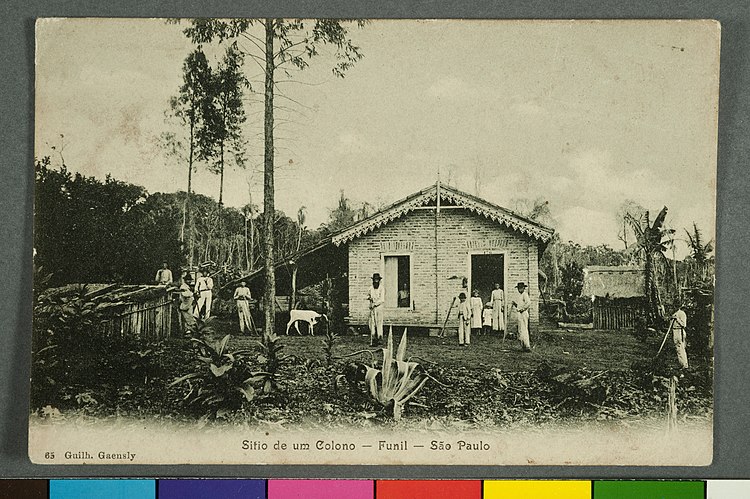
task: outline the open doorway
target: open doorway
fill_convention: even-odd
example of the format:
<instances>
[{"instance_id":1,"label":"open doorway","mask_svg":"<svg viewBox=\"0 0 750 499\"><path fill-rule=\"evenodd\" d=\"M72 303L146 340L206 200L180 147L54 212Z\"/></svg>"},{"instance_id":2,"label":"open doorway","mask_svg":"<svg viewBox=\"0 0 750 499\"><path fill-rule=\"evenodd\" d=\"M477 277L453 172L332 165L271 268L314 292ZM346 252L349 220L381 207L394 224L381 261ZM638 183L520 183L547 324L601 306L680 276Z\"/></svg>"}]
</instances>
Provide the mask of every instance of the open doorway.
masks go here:
<instances>
[{"instance_id":1,"label":"open doorway","mask_svg":"<svg viewBox=\"0 0 750 499\"><path fill-rule=\"evenodd\" d=\"M470 292L477 289L481 298L485 303L490 300L491 294L495 284L499 282L501 289L505 290L504 273L504 254L479 254L477 255L471 255L471 287Z\"/></svg>"}]
</instances>

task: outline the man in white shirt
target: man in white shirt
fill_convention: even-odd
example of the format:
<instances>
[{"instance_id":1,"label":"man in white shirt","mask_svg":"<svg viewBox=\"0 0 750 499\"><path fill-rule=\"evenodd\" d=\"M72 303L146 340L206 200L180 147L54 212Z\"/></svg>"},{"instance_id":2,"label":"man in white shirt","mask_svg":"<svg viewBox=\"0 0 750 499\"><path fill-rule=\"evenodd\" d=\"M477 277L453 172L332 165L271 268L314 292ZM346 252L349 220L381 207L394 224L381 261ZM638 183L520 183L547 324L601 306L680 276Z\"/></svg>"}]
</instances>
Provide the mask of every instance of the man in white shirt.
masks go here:
<instances>
[{"instance_id":1,"label":"man in white shirt","mask_svg":"<svg viewBox=\"0 0 750 499\"><path fill-rule=\"evenodd\" d=\"M195 313L196 318L200 315L200 312L205 305L204 319L210 318L212 301L213 279L209 276L205 276L199 271L196 281L195 290L198 296Z\"/></svg>"},{"instance_id":2,"label":"man in white shirt","mask_svg":"<svg viewBox=\"0 0 750 499\"><path fill-rule=\"evenodd\" d=\"M379 273L374 273L372 277L372 285L369 290L368 297L370 314L369 319L371 346L375 346L379 344L383 337L383 306L385 302L385 295L384 288L380 286L381 281L381 277Z\"/></svg>"},{"instance_id":3,"label":"man in white shirt","mask_svg":"<svg viewBox=\"0 0 750 499\"><path fill-rule=\"evenodd\" d=\"M163 262L162 268L158 270L155 278L155 282L160 285L168 285L173 282L173 278L172 273L168 266L167 262Z\"/></svg>"},{"instance_id":4,"label":"man in white shirt","mask_svg":"<svg viewBox=\"0 0 750 499\"><path fill-rule=\"evenodd\" d=\"M529 333L529 310L531 306L531 300L527 290L527 285L523 282L518 282L517 287L519 295L516 302L515 300L511 305L516 308L518 319L518 338L521 344L522 350L525 352L531 351Z\"/></svg>"},{"instance_id":5,"label":"man in white shirt","mask_svg":"<svg viewBox=\"0 0 750 499\"><path fill-rule=\"evenodd\" d=\"M676 350L679 363L683 369L688 369L688 359L686 351L686 337L687 317L683 307L681 304L677 311L672 315L673 323L672 327L673 333L673 339Z\"/></svg>"}]
</instances>

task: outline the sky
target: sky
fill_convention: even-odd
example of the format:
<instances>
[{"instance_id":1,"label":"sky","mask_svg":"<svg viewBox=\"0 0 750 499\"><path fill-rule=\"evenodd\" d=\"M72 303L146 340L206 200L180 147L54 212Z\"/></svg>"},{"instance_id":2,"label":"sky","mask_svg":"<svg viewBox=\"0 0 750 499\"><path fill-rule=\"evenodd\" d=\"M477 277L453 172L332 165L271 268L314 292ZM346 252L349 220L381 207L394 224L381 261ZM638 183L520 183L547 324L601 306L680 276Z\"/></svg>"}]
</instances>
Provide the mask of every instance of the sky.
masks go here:
<instances>
[{"instance_id":1,"label":"sky","mask_svg":"<svg viewBox=\"0 0 750 499\"><path fill-rule=\"evenodd\" d=\"M372 21L361 29L351 25L350 37L365 55L342 79L330 72L335 60L327 49L304 72L294 71L279 84L276 137L276 207L293 217L300 206L306 207L308 227L314 228L326 221L342 190L354 202L390 203L440 180L510 209L518 199L548 199L555 226L563 240L620 247L616 210L628 198L656 213L665 205L669 208L668 223L685 239L684 230L695 222L709 238L714 238L719 50L719 25L709 21ZM165 120L169 99L180 88L182 62L193 47L182 31L186 24L176 25L157 19L47 19L37 23L35 156L49 156L59 164L61 151L68 169L101 178L107 175L145 187L150 192L171 192L187 189L187 165L158 146L158 136L176 128ZM247 168L226 171L224 200L226 205L262 204L263 111L261 94L249 94L246 104ZM196 191L218 199L219 179L199 165L193 184ZM244 67L254 89L262 90L260 67L248 56ZM218 47L205 48L214 60L221 53Z\"/></svg>"}]
</instances>

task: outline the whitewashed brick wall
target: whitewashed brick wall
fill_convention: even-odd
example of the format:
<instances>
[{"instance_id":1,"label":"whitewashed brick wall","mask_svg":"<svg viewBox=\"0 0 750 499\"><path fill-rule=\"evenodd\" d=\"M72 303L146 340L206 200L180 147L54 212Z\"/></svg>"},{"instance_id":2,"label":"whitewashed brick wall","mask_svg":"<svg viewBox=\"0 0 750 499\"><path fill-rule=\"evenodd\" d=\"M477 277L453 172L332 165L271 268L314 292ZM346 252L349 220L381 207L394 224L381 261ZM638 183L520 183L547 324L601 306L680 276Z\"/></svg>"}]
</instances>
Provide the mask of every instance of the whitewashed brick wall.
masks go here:
<instances>
[{"instance_id":1,"label":"whitewashed brick wall","mask_svg":"<svg viewBox=\"0 0 750 499\"><path fill-rule=\"evenodd\" d=\"M505 276L506 314L512 331L516 329L517 320L508 303L518 295L514 285L521 280L527 283L533 304L530 313L532 324L537 324L539 316L538 259L537 241L465 209L442 209L438 220L437 291L436 295L435 214L433 210L417 210L349 243L349 312L353 324L366 324L369 316L367 296L372 274L376 272L383 274L382 259L383 254L406 254L411 256L412 278L411 298L415 309L385 308L385 323L431 326L442 325L453 297L461 291L461 277L469 277L469 254L505 252ZM456 326L455 309L448 325ZM459 279L448 279L454 275Z\"/></svg>"}]
</instances>

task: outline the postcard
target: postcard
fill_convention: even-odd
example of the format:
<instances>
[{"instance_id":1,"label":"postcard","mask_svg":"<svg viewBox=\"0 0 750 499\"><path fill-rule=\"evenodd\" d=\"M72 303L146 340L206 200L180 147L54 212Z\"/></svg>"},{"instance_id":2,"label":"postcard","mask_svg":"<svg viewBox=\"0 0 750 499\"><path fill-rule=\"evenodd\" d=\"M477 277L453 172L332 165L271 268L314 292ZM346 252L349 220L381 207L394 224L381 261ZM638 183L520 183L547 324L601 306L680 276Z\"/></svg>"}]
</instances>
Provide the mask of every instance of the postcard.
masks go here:
<instances>
[{"instance_id":1,"label":"postcard","mask_svg":"<svg viewBox=\"0 0 750 499\"><path fill-rule=\"evenodd\" d=\"M595 21L45 18L36 23L34 302L29 456L37 464L397 464L701 466L711 464L713 453L714 292L720 25L712 20L609 20Z\"/></svg>"}]
</instances>

